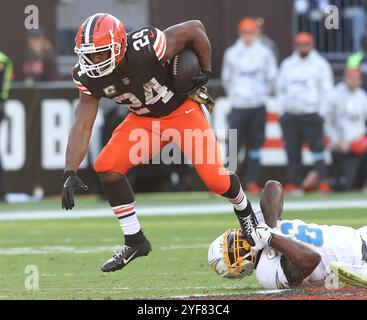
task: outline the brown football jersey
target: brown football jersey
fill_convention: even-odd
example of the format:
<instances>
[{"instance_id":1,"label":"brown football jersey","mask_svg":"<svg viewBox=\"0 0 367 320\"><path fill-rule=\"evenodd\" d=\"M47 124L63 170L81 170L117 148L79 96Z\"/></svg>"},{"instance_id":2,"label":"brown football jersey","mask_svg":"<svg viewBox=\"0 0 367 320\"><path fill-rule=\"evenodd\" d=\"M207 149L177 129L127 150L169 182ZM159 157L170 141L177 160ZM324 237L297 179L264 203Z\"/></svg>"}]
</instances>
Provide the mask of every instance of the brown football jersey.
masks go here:
<instances>
[{"instance_id":1,"label":"brown football jersey","mask_svg":"<svg viewBox=\"0 0 367 320\"><path fill-rule=\"evenodd\" d=\"M166 39L164 33L158 29L153 27L146 27L136 31L132 32L127 35L127 46L124 58L127 62L127 68L124 73L120 73L115 70L111 73L105 76L97 78L90 78L81 70L78 63L73 70L72 75L77 88L83 93L91 95L99 98L104 97L112 99L118 103L126 105L130 110L140 116L161 117L170 113L181 105L185 99L176 91L171 83L169 72L168 63L162 63L166 48Z\"/></svg>"}]
</instances>

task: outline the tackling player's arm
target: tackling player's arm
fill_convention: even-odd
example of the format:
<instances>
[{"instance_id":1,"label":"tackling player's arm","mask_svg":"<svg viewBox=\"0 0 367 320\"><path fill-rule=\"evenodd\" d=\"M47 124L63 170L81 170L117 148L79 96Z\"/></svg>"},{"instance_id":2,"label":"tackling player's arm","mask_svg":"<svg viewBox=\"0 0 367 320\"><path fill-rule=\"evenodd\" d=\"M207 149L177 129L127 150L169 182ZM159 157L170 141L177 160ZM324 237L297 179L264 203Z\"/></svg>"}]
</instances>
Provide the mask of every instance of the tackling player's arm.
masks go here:
<instances>
[{"instance_id":1,"label":"tackling player's arm","mask_svg":"<svg viewBox=\"0 0 367 320\"><path fill-rule=\"evenodd\" d=\"M279 251L283 254L281 258L281 266L286 277L289 285L292 287L301 285L303 280L311 274L315 269L321 260L321 256L317 252L313 250L309 247L302 243L279 235L273 234L270 244L271 247Z\"/></svg>"},{"instance_id":2,"label":"tackling player's arm","mask_svg":"<svg viewBox=\"0 0 367 320\"><path fill-rule=\"evenodd\" d=\"M273 180L269 180L265 185L261 193L260 200L260 207L264 217L265 223L271 228L275 228L277 225L277 221L280 218L283 211L284 200L283 199L283 192L282 185L277 181Z\"/></svg>"},{"instance_id":3,"label":"tackling player's arm","mask_svg":"<svg viewBox=\"0 0 367 320\"><path fill-rule=\"evenodd\" d=\"M321 256L315 251L301 242L290 239L281 234L264 223L261 223L255 227L251 234L255 244L252 248L257 252L267 246L268 246L282 253L280 262L280 266L287 280L289 286L294 287L302 284L303 280L312 273L320 262Z\"/></svg>"},{"instance_id":4,"label":"tackling player's arm","mask_svg":"<svg viewBox=\"0 0 367 320\"><path fill-rule=\"evenodd\" d=\"M199 59L202 71L202 73L195 78L196 84L196 89L202 86L211 78L211 46L204 27L202 23L198 20L191 20L169 27L163 31L166 38L166 49L163 61L167 60L183 50L187 46L191 46L197 55Z\"/></svg>"},{"instance_id":5,"label":"tackling player's arm","mask_svg":"<svg viewBox=\"0 0 367 320\"><path fill-rule=\"evenodd\" d=\"M261 234L263 231L263 239L270 239L270 243L264 243L259 246L268 245L278 251L282 252L281 262L281 266L290 286L299 286L305 278L310 275L320 262L321 258L319 254L304 244L274 233L270 234L270 228L275 228L280 217L283 211L283 206L284 202L283 197L283 190L281 184L276 181L270 180L265 185L262 191L260 201L260 205L266 225L260 225L254 230L258 229ZM256 238L256 233L253 234Z\"/></svg>"},{"instance_id":6,"label":"tackling player's arm","mask_svg":"<svg viewBox=\"0 0 367 320\"><path fill-rule=\"evenodd\" d=\"M86 154L88 150L89 141L91 136L93 125L98 111L99 99L91 95L80 93L80 99L75 112L75 121L71 129L69 136L66 154L66 161L64 175L64 183L62 197L62 207L70 211L74 206L74 189L79 188L86 190L87 186L77 177L76 172L79 166Z\"/></svg>"}]
</instances>

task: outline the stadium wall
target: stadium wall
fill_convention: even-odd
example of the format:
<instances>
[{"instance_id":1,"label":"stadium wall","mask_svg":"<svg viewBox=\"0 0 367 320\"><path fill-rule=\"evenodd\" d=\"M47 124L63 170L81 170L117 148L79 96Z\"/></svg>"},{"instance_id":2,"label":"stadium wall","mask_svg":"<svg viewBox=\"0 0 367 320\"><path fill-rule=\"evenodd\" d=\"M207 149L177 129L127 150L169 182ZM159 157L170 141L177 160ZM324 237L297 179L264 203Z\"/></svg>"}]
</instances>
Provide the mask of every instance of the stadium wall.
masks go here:
<instances>
[{"instance_id":1,"label":"stadium wall","mask_svg":"<svg viewBox=\"0 0 367 320\"><path fill-rule=\"evenodd\" d=\"M55 82L51 83L38 83L30 88L21 83L14 83L11 93L11 97L5 104L7 118L2 123L0 129L0 149L3 166L6 172L6 192L24 192L31 193L36 186L41 185L47 194L59 194L61 189L61 178L64 167L65 152L69 133L74 117L74 110L78 97L78 93L71 82ZM277 114L273 101L269 98L268 107L268 118L266 128L266 139L261 154L261 162L264 167L262 175L262 181L271 178L283 181L285 172L286 158L282 142L282 137ZM191 184L187 190L204 190L205 188L192 167L178 165L168 166L162 165L155 165L154 170L145 165L133 170L132 173L136 181L143 181L136 191L164 191L159 183L164 180L168 185L164 192L171 189L171 175L174 171L179 175L189 177ZM218 139L222 149L222 154L226 154L225 149L225 142L221 137L218 129L226 129L226 111L230 107L226 98L220 98L221 90L219 82L211 82L209 89L213 96L217 98L217 103L212 121L214 127L217 131ZM92 169L92 164L96 156L95 146L91 142L91 148L79 171L86 183L92 186L98 186L98 180ZM303 153L303 158L306 165L312 164L312 156L305 145ZM103 122L102 115L98 114L93 132L102 128ZM90 191L95 193L96 189L92 187Z\"/></svg>"},{"instance_id":2,"label":"stadium wall","mask_svg":"<svg viewBox=\"0 0 367 320\"><path fill-rule=\"evenodd\" d=\"M220 77L222 58L225 49L235 41L237 37L238 22L245 16L261 17L265 20L264 33L277 44L281 60L292 52L293 24L293 0L284 0L280 1L268 0L245 1L241 0L190 0L182 1L160 0L150 0L150 13L151 25L164 29L170 26L186 20L195 19L200 19L204 24L212 46L212 57L213 69L215 77ZM276 1L276 8L273 7Z\"/></svg>"}]
</instances>

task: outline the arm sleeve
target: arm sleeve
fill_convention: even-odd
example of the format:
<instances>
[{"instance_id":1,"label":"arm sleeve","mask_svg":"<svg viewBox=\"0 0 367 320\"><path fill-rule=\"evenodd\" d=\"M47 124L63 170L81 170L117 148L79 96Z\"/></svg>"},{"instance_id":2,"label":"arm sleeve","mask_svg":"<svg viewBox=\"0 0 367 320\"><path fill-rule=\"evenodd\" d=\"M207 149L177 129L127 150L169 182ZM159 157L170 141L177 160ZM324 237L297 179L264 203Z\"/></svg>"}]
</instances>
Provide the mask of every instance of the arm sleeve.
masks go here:
<instances>
[{"instance_id":1,"label":"arm sleeve","mask_svg":"<svg viewBox=\"0 0 367 320\"><path fill-rule=\"evenodd\" d=\"M162 31L160 29L154 28L155 34L156 34L154 39L152 42L154 52L159 61L161 61L163 58L165 54L166 50L166 37Z\"/></svg>"},{"instance_id":2,"label":"arm sleeve","mask_svg":"<svg viewBox=\"0 0 367 320\"><path fill-rule=\"evenodd\" d=\"M81 83L80 79L77 74L76 68L74 68L74 70L72 72L72 78L77 89L81 92L88 95L92 95L90 91L86 86Z\"/></svg>"}]
</instances>

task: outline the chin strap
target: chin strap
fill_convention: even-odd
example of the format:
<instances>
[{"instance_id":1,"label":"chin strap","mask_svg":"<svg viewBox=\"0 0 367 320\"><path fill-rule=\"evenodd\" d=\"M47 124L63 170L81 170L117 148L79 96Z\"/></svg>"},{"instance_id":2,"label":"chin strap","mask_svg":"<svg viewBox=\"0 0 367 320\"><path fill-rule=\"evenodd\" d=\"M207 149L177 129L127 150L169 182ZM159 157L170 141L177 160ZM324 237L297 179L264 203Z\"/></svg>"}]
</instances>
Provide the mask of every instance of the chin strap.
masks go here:
<instances>
[{"instance_id":1,"label":"chin strap","mask_svg":"<svg viewBox=\"0 0 367 320\"><path fill-rule=\"evenodd\" d=\"M212 97L208 94L207 89L205 86L203 86L198 89L192 92L188 97L193 100L199 103L200 104L204 104L210 114L212 114L212 111L215 105L215 102Z\"/></svg>"}]
</instances>

